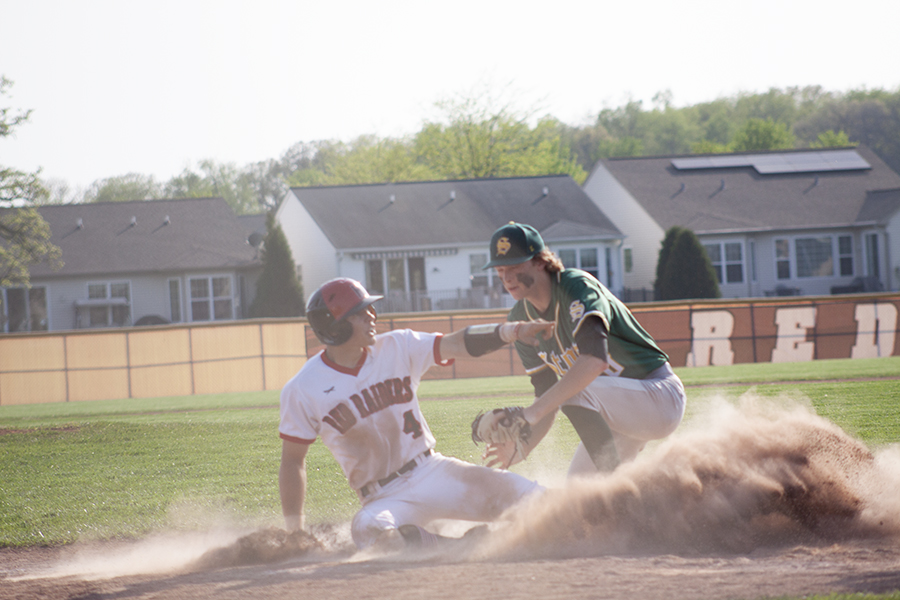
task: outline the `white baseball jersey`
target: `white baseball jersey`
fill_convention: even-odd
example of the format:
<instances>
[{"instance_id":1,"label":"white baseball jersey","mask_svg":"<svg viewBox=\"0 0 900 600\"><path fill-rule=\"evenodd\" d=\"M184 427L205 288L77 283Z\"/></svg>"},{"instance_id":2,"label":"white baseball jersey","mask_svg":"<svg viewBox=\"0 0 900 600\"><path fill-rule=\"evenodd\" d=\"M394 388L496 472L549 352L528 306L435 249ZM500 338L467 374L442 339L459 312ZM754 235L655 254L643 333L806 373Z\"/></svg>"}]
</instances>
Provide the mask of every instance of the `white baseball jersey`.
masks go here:
<instances>
[{"instance_id":1,"label":"white baseball jersey","mask_svg":"<svg viewBox=\"0 0 900 600\"><path fill-rule=\"evenodd\" d=\"M282 390L280 403L281 417L279 432L282 439L310 445L319 436L339 463L351 487L357 490L368 483L386 477L435 445L435 439L421 413L416 391L422 377L431 366L442 363L439 352L441 334L416 332L411 330L396 330L376 336L374 345L366 347L361 362L351 370L331 362L323 352L310 359Z\"/></svg>"}]
</instances>

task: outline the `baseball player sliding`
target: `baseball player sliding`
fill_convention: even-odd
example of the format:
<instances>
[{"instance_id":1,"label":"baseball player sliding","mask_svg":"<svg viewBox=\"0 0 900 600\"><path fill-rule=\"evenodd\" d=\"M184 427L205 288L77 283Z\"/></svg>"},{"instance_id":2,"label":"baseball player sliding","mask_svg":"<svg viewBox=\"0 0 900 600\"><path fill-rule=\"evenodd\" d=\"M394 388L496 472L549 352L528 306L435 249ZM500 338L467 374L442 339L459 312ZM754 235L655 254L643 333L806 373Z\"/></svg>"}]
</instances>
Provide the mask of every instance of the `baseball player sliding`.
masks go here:
<instances>
[{"instance_id":1,"label":"baseball player sliding","mask_svg":"<svg viewBox=\"0 0 900 600\"><path fill-rule=\"evenodd\" d=\"M383 297L370 295L358 281L342 278L324 283L310 298L307 309L308 322L326 348L308 361L283 389L280 400L282 451L279 484L283 514L289 531L304 527L303 509L306 490L305 460L309 446L320 436L341 467L362 505L352 522L352 537L360 549L379 542L391 549L405 544L432 545L440 538L424 528L437 519L490 521L529 493L543 488L519 475L461 461L435 452L435 440L421 412L416 392L422 377L431 366L449 364L455 357L480 356L514 341L527 347L550 330L552 323L509 323L470 327L448 335L401 330L376 335L374 303Z\"/></svg>"},{"instance_id":2,"label":"baseball player sliding","mask_svg":"<svg viewBox=\"0 0 900 600\"><path fill-rule=\"evenodd\" d=\"M581 440L570 467L569 475L612 471L620 462L633 460L648 440L664 438L674 431L683 418L686 396L681 380L674 374L665 354L622 302L594 277L583 271L564 267L558 257L547 249L538 231L528 225L511 222L494 232L490 246L491 260L484 268L493 268L512 297L517 301L507 317L512 322L553 322L553 335L538 340L536 345L516 343L518 353L534 387L536 399L531 406L498 409L476 418L472 425L473 441L488 443L485 455L489 465L505 468L524 459L548 431L559 408L569 418Z\"/></svg>"}]
</instances>

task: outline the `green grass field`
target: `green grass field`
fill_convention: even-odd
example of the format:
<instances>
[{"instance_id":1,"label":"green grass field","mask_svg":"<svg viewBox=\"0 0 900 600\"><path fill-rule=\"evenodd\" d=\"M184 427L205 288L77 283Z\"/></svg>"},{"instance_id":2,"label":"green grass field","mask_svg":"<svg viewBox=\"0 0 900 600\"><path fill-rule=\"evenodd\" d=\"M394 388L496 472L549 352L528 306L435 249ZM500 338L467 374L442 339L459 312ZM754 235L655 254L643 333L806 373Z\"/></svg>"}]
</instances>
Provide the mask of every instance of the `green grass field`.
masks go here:
<instances>
[{"instance_id":1,"label":"green grass field","mask_svg":"<svg viewBox=\"0 0 900 600\"><path fill-rule=\"evenodd\" d=\"M0 547L68 543L76 540L138 536L160 530L205 528L224 523L281 525L277 478L281 442L278 436L278 392L0 407ZM749 390L763 396L784 395L809 398L816 411L873 447L900 442L900 357L886 359L823 361L785 365L760 364L678 370L689 389L689 407L712 395L736 398ZM485 379L427 381L419 388L424 413L438 440L439 452L480 463L480 451L469 439L469 423L480 409L531 402L530 386L526 377L500 377ZM357 500L326 448L319 442L311 447L308 462L307 518L311 523L349 520L357 509ZM552 433L518 470L529 476L564 473L577 439L568 422L561 417Z\"/></svg>"}]
</instances>

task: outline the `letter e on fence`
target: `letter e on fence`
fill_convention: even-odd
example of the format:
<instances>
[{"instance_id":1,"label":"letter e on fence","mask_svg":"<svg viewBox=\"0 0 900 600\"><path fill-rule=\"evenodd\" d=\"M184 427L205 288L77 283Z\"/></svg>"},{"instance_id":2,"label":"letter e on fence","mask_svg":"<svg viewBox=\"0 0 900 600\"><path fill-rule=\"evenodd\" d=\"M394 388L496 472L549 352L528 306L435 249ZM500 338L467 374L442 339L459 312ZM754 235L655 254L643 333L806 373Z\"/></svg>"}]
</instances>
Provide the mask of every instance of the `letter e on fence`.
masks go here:
<instances>
[{"instance_id":1,"label":"letter e on fence","mask_svg":"<svg viewBox=\"0 0 900 600\"><path fill-rule=\"evenodd\" d=\"M857 323L857 334L855 343L851 349L851 358L874 358L891 356L893 352L897 322L897 308L892 304L883 303L879 304L856 304L854 317Z\"/></svg>"},{"instance_id":2,"label":"letter e on fence","mask_svg":"<svg viewBox=\"0 0 900 600\"><path fill-rule=\"evenodd\" d=\"M816 317L816 307L781 308L775 311L775 322L777 329L776 345L772 352L771 362L800 362L813 360L815 347L814 342L807 341L807 329L815 327Z\"/></svg>"},{"instance_id":3,"label":"letter e on fence","mask_svg":"<svg viewBox=\"0 0 900 600\"><path fill-rule=\"evenodd\" d=\"M691 316L692 340L691 352L686 357L686 366L710 366L729 365L733 364L734 354L730 339L734 325L734 317L731 312L724 310L720 311L707 311L693 312Z\"/></svg>"}]
</instances>

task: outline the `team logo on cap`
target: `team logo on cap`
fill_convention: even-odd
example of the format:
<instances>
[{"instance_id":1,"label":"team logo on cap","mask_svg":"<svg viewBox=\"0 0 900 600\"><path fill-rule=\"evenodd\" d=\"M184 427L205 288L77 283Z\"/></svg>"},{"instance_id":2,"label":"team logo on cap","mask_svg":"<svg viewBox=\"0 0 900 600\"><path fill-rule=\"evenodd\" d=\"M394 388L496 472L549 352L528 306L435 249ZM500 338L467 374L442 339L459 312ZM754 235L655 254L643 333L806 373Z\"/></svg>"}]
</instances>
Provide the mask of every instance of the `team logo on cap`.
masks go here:
<instances>
[{"instance_id":1,"label":"team logo on cap","mask_svg":"<svg viewBox=\"0 0 900 600\"><path fill-rule=\"evenodd\" d=\"M505 236L498 239L496 246L497 255L502 256L507 254L511 248L511 244L508 237Z\"/></svg>"}]
</instances>

